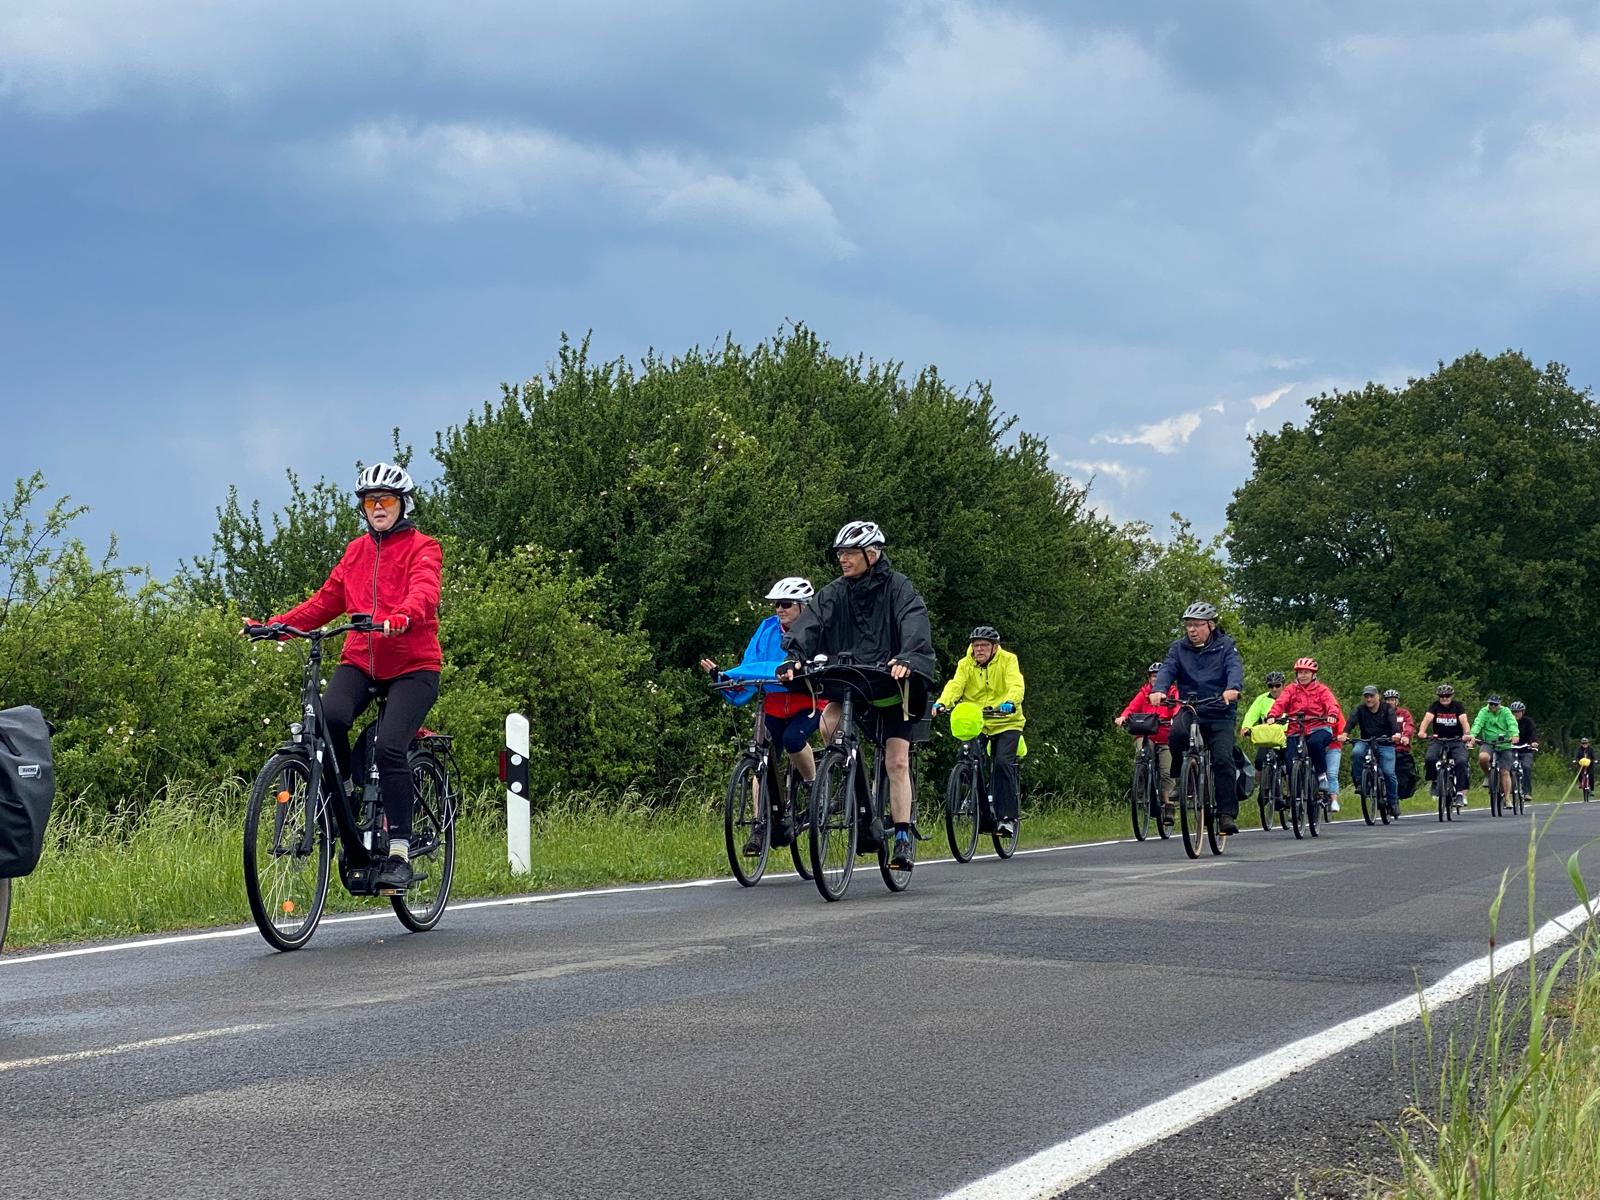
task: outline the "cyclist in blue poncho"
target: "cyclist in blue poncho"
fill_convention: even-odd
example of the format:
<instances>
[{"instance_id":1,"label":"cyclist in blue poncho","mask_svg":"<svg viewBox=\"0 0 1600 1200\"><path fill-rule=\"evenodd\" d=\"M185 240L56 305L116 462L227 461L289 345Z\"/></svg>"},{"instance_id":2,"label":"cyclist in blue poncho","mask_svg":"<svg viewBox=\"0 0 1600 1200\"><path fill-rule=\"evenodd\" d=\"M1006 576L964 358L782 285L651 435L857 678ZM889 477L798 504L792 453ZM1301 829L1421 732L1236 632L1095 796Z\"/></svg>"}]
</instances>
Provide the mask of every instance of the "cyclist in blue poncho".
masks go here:
<instances>
[{"instance_id":1,"label":"cyclist in blue poncho","mask_svg":"<svg viewBox=\"0 0 1600 1200\"><path fill-rule=\"evenodd\" d=\"M729 690L724 697L737 707L746 704L760 690L763 694L763 721L770 744L784 750L802 781L802 787L808 789L815 775L815 760L809 740L818 727L822 709L807 695L792 692L773 681L758 688L754 686ZM782 638L800 611L800 605L815 593L810 581L800 577L787 577L774 584L766 598L774 605L774 614L764 619L751 637L740 664L723 671L711 658L701 659L700 666L719 681L772 680L787 657L782 647ZM780 788L773 823L773 845L786 846L792 835ZM764 825L757 821L743 850L748 857L761 854Z\"/></svg>"}]
</instances>

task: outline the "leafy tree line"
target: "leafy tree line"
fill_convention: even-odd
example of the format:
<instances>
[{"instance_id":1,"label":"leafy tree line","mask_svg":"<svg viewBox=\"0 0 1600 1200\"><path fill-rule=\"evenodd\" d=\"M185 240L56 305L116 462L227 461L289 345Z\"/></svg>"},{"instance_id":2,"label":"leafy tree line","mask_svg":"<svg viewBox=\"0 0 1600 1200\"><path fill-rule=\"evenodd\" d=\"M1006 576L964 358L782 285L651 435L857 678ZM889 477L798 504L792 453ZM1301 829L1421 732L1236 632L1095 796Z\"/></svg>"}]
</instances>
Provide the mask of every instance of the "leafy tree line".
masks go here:
<instances>
[{"instance_id":1,"label":"leafy tree line","mask_svg":"<svg viewBox=\"0 0 1600 1200\"><path fill-rule=\"evenodd\" d=\"M1470 696L1478 657L1426 626L1404 638L1342 597L1329 609L1257 581L1265 558L1239 549L1249 517L1230 530L1237 571L1179 520L1165 538L1094 514L1082 489L1052 471L1047 446L999 411L986 386L954 388L935 371L840 356L802 326L747 350L735 344L632 364L591 361L585 344L564 343L545 374L513 386L437 436L432 452L443 473L419 500L418 523L445 543L442 633L447 659L434 725L455 734L472 782L488 782L507 710L530 714L535 791L609 789L675 794L688 779L706 796L748 722L709 694L694 662L735 655L767 608L760 598L774 577L832 578L828 550L834 530L851 516L869 516L887 529L890 558L925 594L946 675L975 623L998 624L1028 672L1029 790L1099 800L1121 793L1129 746L1109 722L1176 631L1178 612L1194 596L1219 596L1246 652L1251 684L1307 649L1328 661L1330 683L1351 699L1369 679L1417 697L1444 668ZM210 548L170 581L153 581L91 557L69 534L72 509L46 506L42 480L23 481L5 515L0 582L15 599L0 611L0 703L37 702L59 722L64 788L107 810L137 805L172 775L201 780L251 773L293 715L299 656L294 647L248 645L236 636L239 613L265 617L312 592L359 526L346 483L291 478L290 502L273 515L229 492ZM938 738L924 773L937 774L951 748Z\"/></svg>"},{"instance_id":2,"label":"leafy tree line","mask_svg":"<svg viewBox=\"0 0 1600 1200\"><path fill-rule=\"evenodd\" d=\"M1253 441L1253 471L1229 506L1231 581L1251 623L1304 625L1327 633L1371 623L1384 631L1387 648L1400 650L1407 639L1434 647L1436 661L1505 695L1523 697L1545 727L1563 736L1591 732L1600 713L1600 647L1593 636L1600 614L1600 417L1589 390L1577 389L1560 363L1540 368L1519 352L1490 358L1474 352L1398 389L1376 384L1312 398L1307 422L1260 434Z\"/></svg>"}]
</instances>

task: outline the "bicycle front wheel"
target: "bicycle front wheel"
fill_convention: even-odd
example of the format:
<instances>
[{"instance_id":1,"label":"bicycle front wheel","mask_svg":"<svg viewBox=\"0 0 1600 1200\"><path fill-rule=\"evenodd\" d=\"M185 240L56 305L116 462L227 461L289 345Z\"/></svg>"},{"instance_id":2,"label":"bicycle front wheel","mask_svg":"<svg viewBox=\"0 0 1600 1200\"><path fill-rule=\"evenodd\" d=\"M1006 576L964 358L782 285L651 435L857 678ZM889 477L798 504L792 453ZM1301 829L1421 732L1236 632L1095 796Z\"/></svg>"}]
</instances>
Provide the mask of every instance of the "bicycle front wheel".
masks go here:
<instances>
[{"instance_id":1,"label":"bicycle front wheel","mask_svg":"<svg viewBox=\"0 0 1600 1200\"><path fill-rule=\"evenodd\" d=\"M448 778L443 766L431 752L412 755L413 817L410 854L412 881L403 895L391 895L390 900L398 918L411 932L425 932L437 925L445 910L453 880L456 848L454 837L454 798L450 792Z\"/></svg>"},{"instance_id":2,"label":"bicycle front wheel","mask_svg":"<svg viewBox=\"0 0 1600 1200\"><path fill-rule=\"evenodd\" d=\"M1270 831L1276 780L1273 767L1269 764L1263 766L1260 784L1257 795L1260 825L1263 832Z\"/></svg>"},{"instance_id":3,"label":"bicycle front wheel","mask_svg":"<svg viewBox=\"0 0 1600 1200\"><path fill-rule=\"evenodd\" d=\"M0 948L3 948L4 940L8 926L11 903L12 883L10 877L0 878Z\"/></svg>"},{"instance_id":4,"label":"bicycle front wheel","mask_svg":"<svg viewBox=\"0 0 1600 1200\"><path fill-rule=\"evenodd\" d=\"M1150 804L1148 792L1148 767L1141 761L1136 765L1131 789L1128 794L1133 834L1136 840L1140 842L1146 841L1150 816Z\"/></svg>"},{"instance_id":5,"label":"bicycle front wheel","mask_svg":"<svg viewBox=\"0 0 1600 1200\"><path fill-rule=\"evenodd\" d=\"M840 900L848 888L854 865L857 838L855 789L845 762L839 754L827 754L820 760L814 785L809 840L810 859L815 882L821 895L828 901Z\"/></svg>"},{"instance_id":6,"label":"bicycle front wheel","mask_svg":"<svg viewBox=\"0 0 1600 1200\"><path fill-rule=\"evenodd\" d=\"M296 950L310 941L325 905L329 880L330 834L326 810L312 812L311 773L307 760L297 754L275 754L260 771L250 791L244 833L243 860L245 886L252 914L263 939L280 951Z\"/></svg>"},{"instance_id":7,"label":"bicycle front wheel","mask_svg":"<svg viewBox=\"0 0 1600 1200\"><path fill-rule=\"evenodd\" d=\"M1204 834L1205 812L1203 765L1194 756L1186 757L1183 768L1179 809L1181 830L1185 852L1190 859L1198 859Z\"/></svg>"},{"instance_id":8,"label":"bicycle front wheel","mask_svg":"<svg viewBox=\"0 0 1600 1200\"><path fill-rule=\"evenodd\" d=\"M763 794L766 789L765 773L759 760L744 753L737 762L731 775L725 796L724 811L725 847L732 874L743 887L753 887L763 876L770 850L770 832L767 826L767 805ZM759 838L759 849L754 855L747 855L744 850L753 838Z\"/></svg>"},{"instance_id":9,"label":"bicycle front wheel","mask_svg":"<svg viewBox=\"0 0 1600 1200\"><path fill-rule=\"evenodd\" d=\"M1382 805L1382 801L1376 798L1378 794L1374 780L1374 773L1369 770L1363 773L1362 784L1360 794L1362 813L1366 824L1370 826L1377 824L1378 810ZM1387 818L1385 814L1383 823L1387 824Z\"/></svg>"},{"instance_id":10,"label":"bicycle front wheel","mask_svg":"<svg viewBox=\"0 0 1600 1200\"><path fill-rule=\"evenodd\" d=\"M1314 787L1311 779L1309 764L1303 761L1297 761L1292 772L1290 790L1290 813L1294 836L1298 841L1304 838L1303 830L1308 803L1314 803Z\"/></svg>"},{"instance_id":11,"label":"bicycle front wheel","mask_svg":"<svg viewBox=\"0 0 1600 1200\"><path fill-rule=\"evenodd\" d=\"M970 862L975 853L979 834L980 808L977 792L977 771L968 763L960 762L952 770L948 779L945 801L945 822L952 855L960 863Z\"/></svg>"}]
</instances>

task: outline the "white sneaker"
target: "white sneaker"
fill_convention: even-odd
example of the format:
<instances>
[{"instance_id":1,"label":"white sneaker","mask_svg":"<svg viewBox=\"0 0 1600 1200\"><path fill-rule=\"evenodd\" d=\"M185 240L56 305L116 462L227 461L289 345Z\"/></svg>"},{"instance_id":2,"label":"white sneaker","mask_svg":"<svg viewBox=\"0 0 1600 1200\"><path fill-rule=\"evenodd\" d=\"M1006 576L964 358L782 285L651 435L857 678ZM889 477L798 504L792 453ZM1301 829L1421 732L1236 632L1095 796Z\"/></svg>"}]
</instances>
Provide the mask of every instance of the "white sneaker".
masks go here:
<instances>
[{"instance_id":1,"label":"white sneaker","mask_svg":"<svg viewBox=\"0 0 1600 1200\"><path fill-rule=\"evenodd\" d=\"M1330 797L1329 808L1330 812L1340 812L1340 805L1337 797Z\"/></svg>"},{"instance_id":2,"label":"white sneaker","mask_svg":"<svg viewBox=\"0 0 1600 1200\"><path fill-rule=\"evenodd\" d=\"M1317 778L1317 785L1324 790L1327 790L1329 784L1329 780L1327 774L1320 774Z\"/></svg>"},{"instance_id":3,"label":"white sneaker","mask_svg":"<svg viewBox=\"0 0 1600 1200\"><path fill-rule=\"evenodd\" d=\"M1468 805L1468 798L1466 792L1458 792L1456 802L1456 808L1463 811Z\"/></svg>"}]
</instances>

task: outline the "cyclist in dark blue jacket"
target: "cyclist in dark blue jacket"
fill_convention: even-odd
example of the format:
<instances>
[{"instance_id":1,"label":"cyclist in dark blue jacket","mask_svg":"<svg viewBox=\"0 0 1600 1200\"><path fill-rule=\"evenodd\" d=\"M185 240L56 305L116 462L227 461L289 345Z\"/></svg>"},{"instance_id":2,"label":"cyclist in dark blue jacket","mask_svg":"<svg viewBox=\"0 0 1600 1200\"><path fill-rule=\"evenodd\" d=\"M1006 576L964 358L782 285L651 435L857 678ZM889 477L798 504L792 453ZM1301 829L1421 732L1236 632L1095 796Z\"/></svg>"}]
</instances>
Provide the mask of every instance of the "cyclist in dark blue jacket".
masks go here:
<instances>
[{"instance_id":1,"label":"cyclist in dark blue jacket","mask_svg":"<svg viewBox=\"0 0 1600 1200\"><path fill-rule=\"evenodd\" d=\"M1170 688L1185 701L1217 697L1221 699L1199 709L1198 724L1211 761L1219 833L1237 833L1238 799L1234 759L1236 707L1245 680L1242 659L1234 640L1219 629L1215 605L1197 600L1183 612L1185 636L1172 643L1153 684L1149 700L1159 705ZM1187 709L1181 709L1173 721L1169 738L1175 776L1181 768L1181 754L1187 746L1195 716Z\"/></svg>"}]
</instances>

